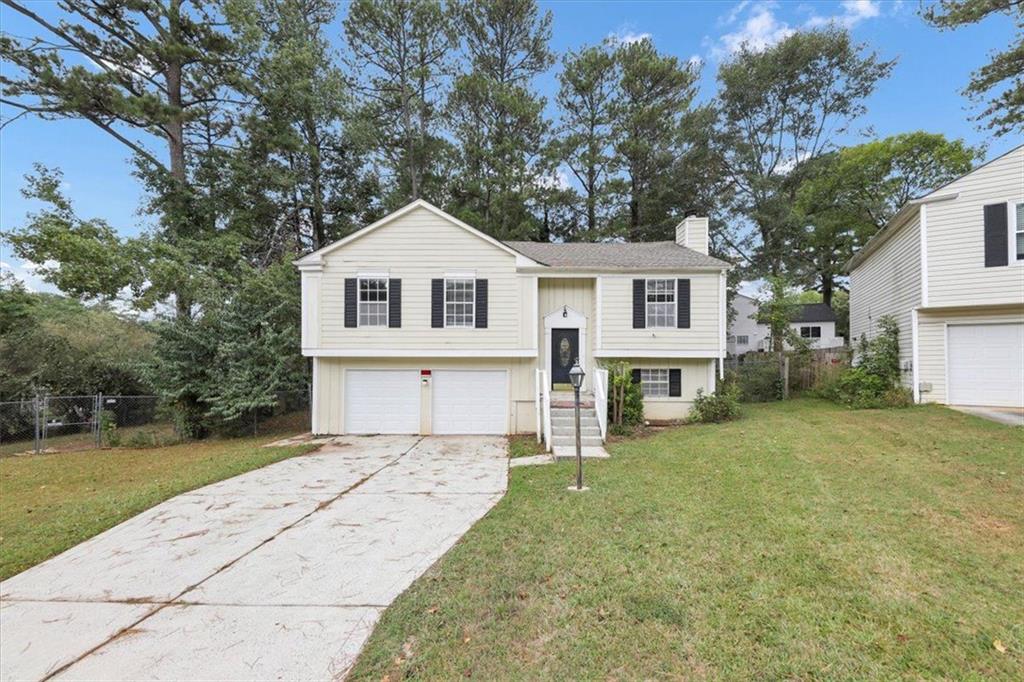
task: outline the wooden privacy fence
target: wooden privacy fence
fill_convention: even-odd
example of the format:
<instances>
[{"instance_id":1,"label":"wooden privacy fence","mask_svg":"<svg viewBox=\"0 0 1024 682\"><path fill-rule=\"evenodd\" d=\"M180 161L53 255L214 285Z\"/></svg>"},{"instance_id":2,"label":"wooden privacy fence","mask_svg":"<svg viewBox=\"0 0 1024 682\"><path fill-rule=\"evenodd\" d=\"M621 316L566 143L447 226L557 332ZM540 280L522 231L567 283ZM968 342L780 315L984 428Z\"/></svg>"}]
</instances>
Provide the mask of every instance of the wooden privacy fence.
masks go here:
<instances>
[{"instance_id":1,"label":"wooden privacy fence","mask_svg":"<svg viewBox=\"0 0 1024 682\"><path fill-rule=\"evenodd\" d=\"M789 359L789 389L798 391L811 389L835 379L843 369L849 367L852 355L850 348L834 348L830 349L817 349L804 353L791 355Z\"/></svg>"}]
</instances>

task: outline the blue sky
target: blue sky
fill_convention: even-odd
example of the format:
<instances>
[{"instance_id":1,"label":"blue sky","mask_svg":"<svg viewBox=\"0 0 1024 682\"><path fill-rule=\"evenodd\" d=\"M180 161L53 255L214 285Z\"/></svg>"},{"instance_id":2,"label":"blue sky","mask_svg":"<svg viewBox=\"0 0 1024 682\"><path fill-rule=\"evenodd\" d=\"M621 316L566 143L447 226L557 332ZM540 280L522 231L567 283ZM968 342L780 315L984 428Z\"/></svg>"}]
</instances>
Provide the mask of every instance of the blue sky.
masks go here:
<instances>
[{"instance_id":1,"label":"blue sky","mask_svg":"<svg viewBox=\"0 0 1024 682\"><path fill-rule=\"evenodd\" d=\"M767 45L798 29L834 21L849 27L857 41L867 43L884 58L899 58L892 77L881 84L868 103L868 112L842 142L846 144L913 130L936 132L987 147L986 159L999 155L1021 142L1010 136L995 140L970 121L971 109L959 91L967 83L970 72L985 63L990 51L1006 46L1013 37L1013 22L1003 15L951 32L941 32L925 24L917 14L918 2L852 0L845 2L593 2L560 0L540 2L554 14L552 48L558 53L598 42L611 35L620 41L650 36L660 50L688 59L700 59L704 64L700 98L714 96L716 65L744 40ZM34 161L64 170L66 191L83 217L102 217L124 234L136 234L147 225L137 213L141 197L139 187L129 173L128 154L121 145L87 123L75 121L52 122L21 119L0 132L0 227L4 232L20 226L33 206L18 193ZM35 289L49 289L32 274L30 265L19 261L0 243L0 261ZM26 20L2 6L0 20L3 30L16 35L32 35L36 29ZM551 99L557 87L557 67L537 79L538 89ZM43 2L33 4L36 11L52 14ZM5 119L11 115L10 109L0 110Z\"/></svg>"}]
</instances>

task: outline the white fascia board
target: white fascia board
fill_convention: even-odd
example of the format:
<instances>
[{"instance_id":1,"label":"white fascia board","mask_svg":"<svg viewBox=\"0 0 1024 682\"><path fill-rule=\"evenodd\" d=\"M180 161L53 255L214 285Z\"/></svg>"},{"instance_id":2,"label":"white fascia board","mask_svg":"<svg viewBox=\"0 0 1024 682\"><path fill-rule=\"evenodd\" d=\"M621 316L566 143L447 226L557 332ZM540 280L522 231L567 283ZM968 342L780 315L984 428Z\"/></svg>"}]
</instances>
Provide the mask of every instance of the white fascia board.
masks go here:
<instances>
[{"instance_id":1,"label":"white fascia board","mask_svg":"<svg viewBox=\"0 0 1024 682\"><path fill-rule=\"evenodd\" d=\"M361 358L365 357L398 358L462 357L469 358L538 357L538 349L506 349L484 350L473 349L469 350L437 349L349 349L302 348L302 355L309 357L343 357Z\"/></svg>"},{"instance_id":2,"label":"white fascia board","mask_svg":"<svg viewBox=\"0 0 1024 682\"><path fill-rule=\"evenodd\" d=\"M709 350L695 350L691 351L671 350L641 349L596 349L593 354L596 357L629 358L676 358L713 359L719 357L719 351L715 349Z\"/></svg>"},{"instance_id":3,"label":"white fascia board","mask_svg":"<svg viewBox=\"0 0 1024 682\"><path fill-rule=\"evenodd\" d=\"M299 266L310 263L319 263L325 255L332 252L401 217L418 208L424 208L445 220L465 230L505 252L515 257L517 266L533 266L539 264L498 240L478 230L422 199L418 199L350 235L332 243L293 262Z\"/></svg>"},{"instance_id":4,"label":"white fascia board","mask_svg":"<svg viewBox=\"0 0 1024 682\"><path fill-rule=\"evenodd\" d=\"M681 275L719 272L730 270L734 266L695 267L685 268L650 268L631 270L624 270L620 268L555 268L547 266L537 267L518 267L517 272L524 274L536 274L542 277L551 278L558 278L607 277L638 278L676 274Z\"/></svg>"}]
</instances>

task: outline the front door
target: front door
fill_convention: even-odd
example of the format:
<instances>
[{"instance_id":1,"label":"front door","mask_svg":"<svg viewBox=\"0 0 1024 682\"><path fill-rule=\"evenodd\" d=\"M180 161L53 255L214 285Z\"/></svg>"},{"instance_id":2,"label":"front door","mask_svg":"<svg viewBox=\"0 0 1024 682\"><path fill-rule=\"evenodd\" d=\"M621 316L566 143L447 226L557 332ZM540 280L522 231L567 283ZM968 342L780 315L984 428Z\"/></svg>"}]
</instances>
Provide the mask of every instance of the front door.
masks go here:
<instances>
[{"instance_id":1,"label":"front door","mask_svg":"<svg viewBox=\"0 0 1024 682\"><path fill-rule=\"evenodd\" d=\"M551 368L552 384L570 384L569 372L579 356L579 329L557 329L552 329L551 336L552 340L551 355Z\"/></svg>"}]
</instances>

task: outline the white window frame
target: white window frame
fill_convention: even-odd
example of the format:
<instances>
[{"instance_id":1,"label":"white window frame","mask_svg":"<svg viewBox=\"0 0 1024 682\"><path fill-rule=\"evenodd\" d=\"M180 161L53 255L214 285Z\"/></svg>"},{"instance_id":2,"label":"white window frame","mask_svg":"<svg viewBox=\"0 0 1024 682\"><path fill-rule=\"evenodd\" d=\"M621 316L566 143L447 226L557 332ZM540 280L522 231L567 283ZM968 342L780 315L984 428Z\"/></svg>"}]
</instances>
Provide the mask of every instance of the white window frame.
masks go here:
<instances>
[{"instance_id":1,"label":"white window frame","mask_svg":"<svg viewBox=\"0 0 1024 682\"><path fill-rule=\"evenodd\" d=\"M640 381L643 398L666 398L670 397L670 370L667 368L640 368ZM655 389L659 392L647 392Z\"/></svg>"},{"instance_id":2,"label":"white window frame","mask_svg":"<svg viewBox=\"0 0 1024 682\"><path fill-rule=\"evenodd\" d=\"M645 305L645 324L646 328L675 328L677 325L678 313L678 284L676 280L671 278L647 278L645 281L644 299ZM672 298L672 301L651 301L650 282L666 282L670 283L668 291ZM652 318L651 305L663 305L671 303L671 313L667 324L655 324Z\"/></svg>"},{"instance_id":3,"label":"white window frame","mask_svg":"<svg viewBox=\"0 0 1024 682\"><path fill-rule=\"evenodd\" d=\"M463 276L446 276L444 280L444 328L468 329L475 328L476 310L475 306L476 290L476 282L475 277ZM449 301L449 293L448 286L449 282L468 282L470 295L468 303L469 307L469 316L468 323L460 324L449 324L449 302L454 306L458 304L465 305L466 301Z\"/></svg>"},{"instance_id":4,"label":"white window frame","mask_svg":"<svg viewBox=\"0 0 1024 682\"><path fill-rule=\"evenodd\" d=\"M749 345L749 335L736 335L735 340L736 345L740 345L744 346Z\"/></svg>"},{"instance_id":5,"label":"white window frame","mask_svg":"<svg viewBox=\"0 0 1024 682\"><path fill-rule=\"evenodd\" d=\"M388 328L390 320L390 278L386 275L360 275L357 279L357 327L366 328ZM363 289L361 284L373 280L384 281L384 297L383 301L363 301L362 297ZM377 304L384 303L384 314L383 323L369 324L363 322L363 305L372 303Z\"/></svg>"},{"instance_id":6,"label":"white window frame","mask_svg":"<svg viewBox=\"0 0 1024 682\"><path fill-rule=\"evenodd\" d=\"M821 339L821 325L800 325L800 334L801 338L814 339ZM818 330L818 335L814 336L813 332L814 328ZM808 332L805 337L804 332L805 328Z\"/></svg>"},{"instance_id":7,"label":"white window frame","mask_svg":"<svg viewBox=\"0 0 1024 682\"><path fill-rule=\"evenodd\" d=\"M1024 198L1020 198L1008 201L1008 233L1009 239L1008 262L1011 265L1024 266L1024 257L1018 258L1017 253L1017 247L1016 243L1018 234L1024 235L1024 224L1020 224L1017 218L1017 206L1024 205Z\"/></svg>"}]
</instances>

